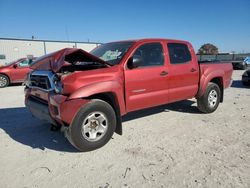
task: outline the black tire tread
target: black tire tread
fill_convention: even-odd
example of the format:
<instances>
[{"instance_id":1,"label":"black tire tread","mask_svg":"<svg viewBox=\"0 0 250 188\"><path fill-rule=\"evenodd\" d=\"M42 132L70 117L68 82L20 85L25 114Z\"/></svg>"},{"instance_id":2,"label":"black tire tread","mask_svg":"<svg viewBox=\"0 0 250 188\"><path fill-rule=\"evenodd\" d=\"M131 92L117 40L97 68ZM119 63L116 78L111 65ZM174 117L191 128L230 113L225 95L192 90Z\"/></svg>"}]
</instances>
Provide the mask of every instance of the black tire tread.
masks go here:
<instances>
[{"instance_id":1,"label":"black tire tread","mask_svg":"<svg viewBox=\"0 0 250 188\"><path fill-rule=\"evenodd\" d=\"M68 139L71 144L80 151L87 152L85 151L90 151L101 147L105 145L111 138L115 130L116 126L116 117L115 112L111 105L108 103L102 100L96 99L92 99L85 105L80 109L69 128L68 135ZM83 117L93 110L94 109L100 109L104 110L109 113L107 115L106 113L109 123L108 131L104 136L104 137L99 140L95 142L90 142L84 139L81 133L80 129L81 125L79 125L85 117Z\"/></svg>"},{"instance_id":2,"label":"black tire tread","mask_svg":"<svg viewBox=\"0 0 250 188\"><path fill-rule=\"evenodd\" d=\"M210 82L209 82L206 90L203 96L197 99L197 105L199 110L204 113L210 113L214 112L217 108L218 107L221 95L221 92L219 86L217 84ZM212 88L216 88L218 94L218 98L216 106L212 109L208 106L208 95Z\"/></svg>"}]
</instances>

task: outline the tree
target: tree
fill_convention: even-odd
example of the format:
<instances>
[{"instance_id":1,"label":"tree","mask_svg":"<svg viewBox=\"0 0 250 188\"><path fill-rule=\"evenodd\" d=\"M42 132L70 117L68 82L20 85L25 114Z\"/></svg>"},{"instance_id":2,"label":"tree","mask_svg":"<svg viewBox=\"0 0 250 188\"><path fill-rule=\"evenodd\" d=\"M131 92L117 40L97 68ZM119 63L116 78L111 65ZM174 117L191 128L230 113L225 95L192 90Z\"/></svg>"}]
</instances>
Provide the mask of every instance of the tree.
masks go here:
<instances>
[{"instance_id":1,"label":"tree","mask_svg":"<svg viewBox=\"0 0 250 188\"><path fill-rule=\"evenodd\" d=\"M206 54L213 55L218 54L218 49L215 45L208 43L204 44L203 44L198 51L198 54L204 55Z\"/></svg>"}]
</instances>

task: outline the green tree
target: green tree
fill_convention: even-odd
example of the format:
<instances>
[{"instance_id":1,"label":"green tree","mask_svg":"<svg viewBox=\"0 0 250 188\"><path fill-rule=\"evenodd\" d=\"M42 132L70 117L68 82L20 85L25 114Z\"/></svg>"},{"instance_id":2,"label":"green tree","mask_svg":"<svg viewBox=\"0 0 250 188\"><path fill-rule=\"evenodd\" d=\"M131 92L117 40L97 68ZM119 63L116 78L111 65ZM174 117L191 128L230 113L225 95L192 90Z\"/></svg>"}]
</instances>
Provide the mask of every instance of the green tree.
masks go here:
<instances>
[{"instance_id":1,"label":"green tree","mask_svg":"<svg viewBox=\"0 0 250 188\"><path fill-rule=\"evenodd\" d=\"M198 51L198 54L204 55L206 54L213 55L218 54L218 49L215 45L208 43L204 44L203 44Z\"/></svg>"}]
</instances>

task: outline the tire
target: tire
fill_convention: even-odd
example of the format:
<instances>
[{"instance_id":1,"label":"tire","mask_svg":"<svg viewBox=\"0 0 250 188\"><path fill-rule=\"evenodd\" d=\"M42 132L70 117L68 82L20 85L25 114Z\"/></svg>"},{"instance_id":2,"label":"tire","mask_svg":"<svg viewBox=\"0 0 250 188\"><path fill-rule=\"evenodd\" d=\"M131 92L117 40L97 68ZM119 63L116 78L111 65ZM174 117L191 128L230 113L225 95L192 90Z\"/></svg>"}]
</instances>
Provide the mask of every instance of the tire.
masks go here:
<instances>
[{"instance_id":1,"label":"tire","mask_svg":"<svg viewBox=\"0 0 250 188\"><path fill-rule=\"evenodd\" d=\"M8 77L8 76L1 74L0 75L0 88L3 88L8 86L10 82L9 78Z\"/></svg>"},{"instance_id":2,"label":"tire","mask_svg":"<svg viewBox=\"0 0 250 188\"><path fill-rule=\"evenodd\" d=\"M104 101L97 99L93 99L81 108L73 120L73 121L69 128L67 137L69 141L74 147L83 152L88 151L94 150L103 146L110 140L116 128L116 115L114 110L111 105Z\"/></svg>"},{"instance_id":3,"label":"tire","mask_svg":"<svg viewBox=\"0 0 250 188\"><path fill-rule=\"evenodd\" d=\"M217 108L219 104L221 96L221 92L219 86L217 84L209 82L206 90L203 96L197 99L198 108L201 112L206 113L210 113L214 112Z\"/></svg>"}]
</instances>

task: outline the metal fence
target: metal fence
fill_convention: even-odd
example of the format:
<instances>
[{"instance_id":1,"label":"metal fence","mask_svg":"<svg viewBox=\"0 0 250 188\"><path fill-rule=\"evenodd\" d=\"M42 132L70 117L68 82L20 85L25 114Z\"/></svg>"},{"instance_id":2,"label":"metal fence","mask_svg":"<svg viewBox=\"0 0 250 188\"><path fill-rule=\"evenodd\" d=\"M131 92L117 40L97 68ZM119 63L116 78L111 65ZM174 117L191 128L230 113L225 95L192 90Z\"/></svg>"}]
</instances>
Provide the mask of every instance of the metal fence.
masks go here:
<instances>
[{"instance_id":1,"label":"metal fence","mask_svg":"<svg viewBox=\"0 0 250 188\"><path fill-rule=\"evenodd\" d=\"M213 60L228 61L242 61L248 56L250 56L250 53L246 53L242 54L225 54L209 55L197 55L197 59L200 61Z\"/></svg>"}]
</instances>

